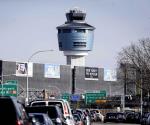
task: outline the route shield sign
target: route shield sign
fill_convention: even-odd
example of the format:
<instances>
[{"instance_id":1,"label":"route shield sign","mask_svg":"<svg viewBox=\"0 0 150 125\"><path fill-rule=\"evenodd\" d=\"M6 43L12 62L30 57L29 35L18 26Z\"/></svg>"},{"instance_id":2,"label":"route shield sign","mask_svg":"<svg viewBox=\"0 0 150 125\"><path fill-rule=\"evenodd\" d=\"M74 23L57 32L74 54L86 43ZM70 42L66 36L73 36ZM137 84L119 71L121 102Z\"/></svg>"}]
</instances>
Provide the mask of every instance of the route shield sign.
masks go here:
<instances>
[{"instance_id":1,"label":"route shield sign","mask_svg":"<svg viewBox=\"0 0 150 125\"><path fill-rule=\"evenodd\" d=\"M76 95L78 94L74 95L71 95L71 101L79 101L80 99L80 95Z\"/></svg>"}]
</instances>

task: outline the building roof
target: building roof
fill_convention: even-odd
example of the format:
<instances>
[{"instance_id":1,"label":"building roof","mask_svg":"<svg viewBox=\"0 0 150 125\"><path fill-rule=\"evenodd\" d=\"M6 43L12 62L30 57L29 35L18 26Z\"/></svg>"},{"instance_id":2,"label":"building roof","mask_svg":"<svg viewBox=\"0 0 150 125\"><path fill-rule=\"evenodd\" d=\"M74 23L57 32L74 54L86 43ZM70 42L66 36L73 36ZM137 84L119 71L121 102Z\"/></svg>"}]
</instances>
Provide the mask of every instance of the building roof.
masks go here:
<instances>
[{"instance_id":1,"label":"building roof","mask_svg":"<svg viewBox=\"0 0 150 125\"><path fill-rule=\"evenodd\" d=\"M79 23L75 22L69 23L66 22L66 23L57 27L57 29L71 29L69 28L73 29L71 28L75 29L73 28L84 29L82 28L86 29L90 29L93 30L96 28L86 23Z\"/></svg>"}]
</instances>

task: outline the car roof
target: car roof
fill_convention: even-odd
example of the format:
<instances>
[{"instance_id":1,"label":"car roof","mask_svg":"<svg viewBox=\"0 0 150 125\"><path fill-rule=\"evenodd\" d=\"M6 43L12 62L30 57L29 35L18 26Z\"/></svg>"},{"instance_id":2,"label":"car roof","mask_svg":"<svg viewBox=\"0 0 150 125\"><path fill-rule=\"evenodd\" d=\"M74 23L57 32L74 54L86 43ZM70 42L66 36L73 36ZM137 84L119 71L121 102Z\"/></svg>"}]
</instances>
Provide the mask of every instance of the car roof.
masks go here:
<instances>
[{"instance_id":1,"label":"car roof","mask_svg":"<svg viewBox=\"0 0 150 125\"><path fill-rule=\"evenodd\" d=\"M44 115L42 116L46 115L49 116L45 113L27 113L30 115Z\"/></svg>"}]
</instances>

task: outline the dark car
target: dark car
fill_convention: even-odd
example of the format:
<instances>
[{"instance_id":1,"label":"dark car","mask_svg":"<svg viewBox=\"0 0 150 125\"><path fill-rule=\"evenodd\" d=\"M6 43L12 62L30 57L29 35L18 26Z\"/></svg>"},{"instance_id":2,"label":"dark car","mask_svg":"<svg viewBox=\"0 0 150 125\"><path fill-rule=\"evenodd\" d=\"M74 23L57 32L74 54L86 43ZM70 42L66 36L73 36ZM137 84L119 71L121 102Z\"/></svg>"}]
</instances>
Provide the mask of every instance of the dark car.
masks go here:
<instances>
[{"instance_id":1,"label":"dark car","mask_svg":"<svg viewBox=\"0 0 150 125\"><path fill-rule=\"evenodd\" d=\"M31 124L29 120L29 117L28 117L26 112L22 104L18 102L17 98L16 97L0 96L0 117L1 121L0 119L0 124L3 123L3 125L29 125Z\"/></svg>"},{"instance_id":2,"label":"dark car","mask_svg":"<svg viewBox=\"0 0 150 125\"><path fill-rule=\"evenodd\" d=\"M135 123L140 124L141 116L140 112L136 112L130 111L132 112L127 112L126 115L126 123Z\"/></svg>"},{"instance_id":3,"label":"dark car","mask_svg":"<svg viewBox=\"0 0 150 125\"><path fill-rule=\"evenodd\" d=\"M117 118L116 122L125 122L126 118L125 119L125 114L120 112L119 114L117 111L116 115L117 114L116 120Z\"/></svg>"},{"instance_id":4,"label":"dark car","mask_svg":"<svg viewBox=\"0 0 150 125\"><path fill-rule=\"evenodd\" d=\"M146 121L146 125L150 125L150 115L148 115L148 117Z\"/></svg>"},{"instance_id":5,"label":"dark car","mask_svg":"<svg viewBox=\"0 0 150 125\"><path fill-rule=\"evenodd\" d=\"M147 125L147 121L149 116L150 116L150 112L144 112L142 115L141 121L141 125Z\"/></svg>"},{"instance_id":6,"label":"dark car","mask_svg":"<svg viewBox=\"0 0 150 125\"><path fill-rule=\"evenodd\" d=\"M84 123L80 116L78 115L80 114L74 113L73 116L75 121L75 125L84 125Z\"/></svg>"},{"instance_id":7,"label":"dark car","mask_svg":"<svg viewBox=\"0 0 150 125\"><path fill-rule=\"evenodd\" d=\"M66 123L62 113L59 107L55 105L50 105L52 106L38 106L30 107L26 107L26 111L29 113L47 113L49 117L50 117L54 124L59 125L66 125Z\"/></svg>"},{"instance_id":8,"label":"dark car","mask_svg":"<svg viewBox=\"0 0 150 125\"><path fill-rule=\"evenodd\" d=\"M48 115L44 113L29 113L29 117L32 118L33 124L34 125L54 125L52 121Z\"/></svg>"},{"instance_id":9,"label":"dark car","mask_svg":"<svg viewBox=\"0 0 150 125\"><path fill-rule=\"evenodd\" d=\"M104 119L104 123L109 122L125 122L125 117L124 113L119 112L115 113L117 112L113 113L106 113L106 115Z\"/></svg>"}]
</instances>

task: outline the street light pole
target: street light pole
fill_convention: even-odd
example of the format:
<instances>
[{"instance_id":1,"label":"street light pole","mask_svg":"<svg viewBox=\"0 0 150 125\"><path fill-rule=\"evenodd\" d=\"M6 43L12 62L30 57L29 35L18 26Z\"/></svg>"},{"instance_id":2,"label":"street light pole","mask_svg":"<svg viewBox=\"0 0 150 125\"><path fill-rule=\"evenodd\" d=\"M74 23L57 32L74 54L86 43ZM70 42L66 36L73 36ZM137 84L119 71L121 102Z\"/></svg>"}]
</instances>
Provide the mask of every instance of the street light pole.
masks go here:
<instances>
[{"instance_id":1,"label":"street light pole","mask_svg":"<svg viewBox=\"0 0 150 125\"><path fill-rule=\"evenodd\" d=\"M49 50L40 50L35 52L28 58L27 63L27 75L26 79L27 77L26 86L26 99L25 102L26 100L26 105L30 104L29 103L29 77L28 70L28 66L33 56L37 55L37 54L45 52L53 51L55 51L51 49Z\"/></svg>"}]
</instances>

